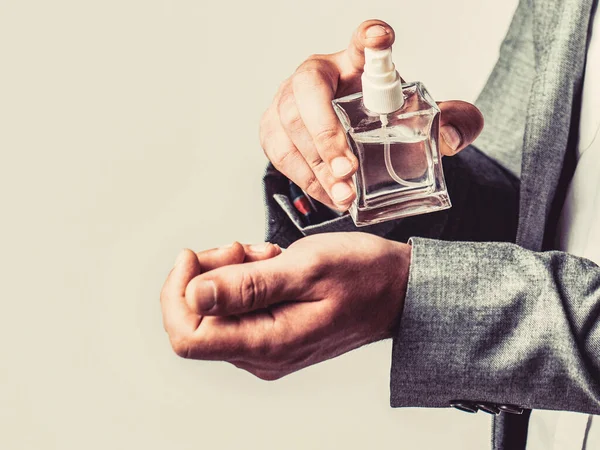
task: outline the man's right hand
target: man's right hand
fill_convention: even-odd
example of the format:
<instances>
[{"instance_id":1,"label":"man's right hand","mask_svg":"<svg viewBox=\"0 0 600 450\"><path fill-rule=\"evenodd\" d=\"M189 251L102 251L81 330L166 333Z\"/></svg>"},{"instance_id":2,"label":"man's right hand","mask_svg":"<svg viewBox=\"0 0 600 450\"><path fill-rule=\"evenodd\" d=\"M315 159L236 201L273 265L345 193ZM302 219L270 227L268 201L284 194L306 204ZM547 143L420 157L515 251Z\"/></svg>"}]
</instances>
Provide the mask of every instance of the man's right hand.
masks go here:
<instances>
[{"instance_id":1,"label":"man's right hand","mask_svg":"<svg viewBox=\"0 0 600 450\"><path fill-rule=\"evenodd\" d=\"M332 100L361 90L361 76L364 64L364 48L385 49L394 43L394 30L381 20L369 20L362 23L355 32L347 49L333 54L311 56L299 66L295 73L282 83L272 103L261 119L260 140L266 155L276 168L305 191L310 196L332 208L341 211L346 211L356 196L351 177L358 168L358 163L348 146L344 131L332 107ZM442 113L440 120L440 147L442 154L449 156L455 154L474 141L483 128L483 118L476 106L460 101L439 102Z\"/></svg>"}]
</instances>

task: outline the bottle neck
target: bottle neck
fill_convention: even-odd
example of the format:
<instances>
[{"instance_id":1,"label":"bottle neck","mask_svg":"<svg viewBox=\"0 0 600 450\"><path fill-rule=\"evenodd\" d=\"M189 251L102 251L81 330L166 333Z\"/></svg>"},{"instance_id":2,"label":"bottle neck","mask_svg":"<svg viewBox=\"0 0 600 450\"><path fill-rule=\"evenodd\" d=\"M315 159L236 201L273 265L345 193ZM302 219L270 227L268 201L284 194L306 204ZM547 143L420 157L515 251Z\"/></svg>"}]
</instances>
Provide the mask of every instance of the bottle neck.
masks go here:
<instances>
[{"instance_id":1,"label":"bottle neck","mask_svg":"<svg viewBox=\"0 0 600 450\"><path fill-rule=\"evenodd\" d=\"M363 73L362 80L363 103L366 108L371 111L378 114L388 114L398 110L404 105L404 99L401 80L396 71L396 77L394 81L385 85L375 82L368 76Z\"/></svg>"}]
</instances>

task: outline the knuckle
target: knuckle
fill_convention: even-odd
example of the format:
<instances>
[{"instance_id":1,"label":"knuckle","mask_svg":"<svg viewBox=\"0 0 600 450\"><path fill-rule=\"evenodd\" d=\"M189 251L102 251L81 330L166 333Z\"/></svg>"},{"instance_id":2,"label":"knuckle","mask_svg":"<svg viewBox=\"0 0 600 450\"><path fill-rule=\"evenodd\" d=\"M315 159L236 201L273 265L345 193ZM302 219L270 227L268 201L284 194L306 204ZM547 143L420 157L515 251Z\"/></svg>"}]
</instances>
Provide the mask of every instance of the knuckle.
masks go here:
<instances>
[{"instance_id":1,"label":"knuckle","mask_svg":"<svg viewBox=\"0 0 600 450\"><path fill-rule=\"evenodd\" d=\"M325 148L333 147L338 142L339 134L337 128L325 128L318 131L314 136L315 142Z\"/></svg>"},{"instance_id":2,"label":"knuckle","mask_svg":"<svg viewBox=\"0 0 600 450\"><path fill-rule=\"evenodd\" d=\"M306 162L313 171L316 174L321 171L321 169L324 165L323 161L317 153L316 155L306 156L305 157Z\"/></svg>"},{"instance_id":3,"label":"knuckle","mask_svg":"<svg viewBox=\"0 0 600 450\"><path fill-rule=\"evenodd\" d=\"M324 165L323 160L318 152L314 151L315 152L307 152L303 155L305 160L309 166L314 172L316 174L321 170Z\"/></svg>"},{"instance_id":4,"label":"knuckle","mask_svg":"<svg viewBox=\"0 0 600 450\"><path fill-rule=\"evenodd\" d=\"M305 128L304 123L297 109L288 107L283 109L280 113L280 120L283 126L291 132L296 133L301 130Z\"/></svg>"},{"instance_id":5,"label":"knuckle","mask_svg":"<svg viewBox=\"0 0 600 450\"><path fill-rule=\"evenodd\" d=\"M316 54L311 55L305 60L300 64L292 76L288 81L293 81L294 76L300 73L308 71L318 71L323 69L323 63L321 59L320 55Z\"/></svg>"},{"instance_id":6,"label":"knuckle","mask_svg":"<svg viewBox=\"0 0 600 450\"><path fill-rule=\"evenodd\" d=\"M304 128L304 124L294 100L292 96L288 95L279 102L278 107L278 112L280 121L283 126L287 129L293 132L296 132Z\"/></svg>"},{"instance_id":7,"label":"knuckle","mask_svg":"<svg viewBox=\"0 0 600 450\"><path fill-rule=\"evenodd\" d=\"M267 156L276 168L282 172L282 173L287 174L287 168L290 167L290 168L294 167L294 155L297 155L296 152L291 149L285 149L287 150L273 152Z\"/></svg>"},{"instance_id":8,"label":"knuckle","mask_svg":"<svg viewBox=\"0 0 600 450\"><path fill-rule=\"evenodd\" d=\"M295 74L293 76L291 81L293 89L295 89L299 86L320 86L325 84L324 73L322 65L319 61L309 60L299 67Z\"/></svg>"},{"instance_id":9,"label":"knuckle","mask_svg":"<svg viewBox=\"0 0 600 450\"><path fill-rule=\"evenodd\" d=\"M312 169L316 176L321 182L321 186L330 186L334 184L335 180L328 165L321 158L312 168Z\"/></svg>"},{"instance_id":10,"label":"knuckle","mask_svg":"<svg viewBox=\"0 0 600 450\"><path fill-rule=\"evenodd\" d=\"M246 311L253 310L261 306L264 302L266 290L265 284L261 277L251 272L247 272L242 275L242 280L240 284L240 299L242 308Z\"/></svg>"},{"instance_id":11,"label":"knuckle","mask_svg":"<svg viewBox=\"0 0 600 450\"><path fill-rule=\"evenodd\" d=\"M331 60L329 55L312 55L299 66L290 80L293 89L295 89L298 83L307 83L310 85L316 86L323 85L329 88L337 83L336 82L339 73L339 69Z\"/></svg>"},{"instance_id":12,"label":"knuckle","mask_svg":"<svg viewBox=\"0 0 600 450\"><path fill-rule=\"evenodd\" d=\"M326 266L328 259L324 255L319 252L310 252L309 254L305 255L304 262L302 269L303 273L303 277L310 283L315 283L319 279L325 274L329 272Z\"/></svg>"},{"instance_id":13,"label":"knuckle","mask_svg":"<svg viewBox=\"0 0 600 450\"><path fill-rule=\"evenodd\" d=\"M323 188L319 181L313 172L310 177L304 181L303 185L301 186L304 191L309 195L314 198L323 192Z\"/></svg>"}]
</instances>

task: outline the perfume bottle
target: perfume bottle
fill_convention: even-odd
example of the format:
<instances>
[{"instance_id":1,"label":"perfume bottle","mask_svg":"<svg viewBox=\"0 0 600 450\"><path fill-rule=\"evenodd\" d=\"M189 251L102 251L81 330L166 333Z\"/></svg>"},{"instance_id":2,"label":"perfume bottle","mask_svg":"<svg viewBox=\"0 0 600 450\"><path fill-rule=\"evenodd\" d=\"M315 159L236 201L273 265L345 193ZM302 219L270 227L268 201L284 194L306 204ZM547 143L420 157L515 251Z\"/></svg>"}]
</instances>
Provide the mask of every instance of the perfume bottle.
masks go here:
<instances>
[{"instance_id":1,"label":"perfume bottle","mask_svg":"<svg viewBox=\"0 0 600 450\"><path fill-rule=\"evenodd\" d=\"M362 92L333 100L333 107L345 130L349 146L358 159L359 167L353 178L357 195L349 211L356 225L362 226L394 219L446 209L451 207L443 174L438 139L440 109L425 88L420 82L402 84L400 77L393 64L391 48L383 50L367 49L365 51L365 64L362 79Z\"/></svg>"}]
</instances>

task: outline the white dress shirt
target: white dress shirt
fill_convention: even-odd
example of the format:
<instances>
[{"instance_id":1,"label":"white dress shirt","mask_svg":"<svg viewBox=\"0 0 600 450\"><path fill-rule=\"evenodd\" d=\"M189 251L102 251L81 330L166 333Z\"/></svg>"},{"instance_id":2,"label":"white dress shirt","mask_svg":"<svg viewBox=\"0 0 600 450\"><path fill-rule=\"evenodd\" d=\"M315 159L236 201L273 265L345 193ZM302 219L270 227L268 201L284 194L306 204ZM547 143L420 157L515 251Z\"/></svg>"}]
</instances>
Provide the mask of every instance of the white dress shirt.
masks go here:
<instances>
[{"instance_id":1,"label":"white dress shirt","mask_svg":"<svg viewBox=\"0 0 600 450\"><path fill-rule=\"evenodd\" d=\"M600 70L600 20L593 21L591 41L588 49L583 91L576 170L569 187L559 222L557 239L558 249L583 257L600 265ZM534 410L531 416L526 450L600 450L600 417L568 412L559 412Z\"/></svg>"}]
</instances>

